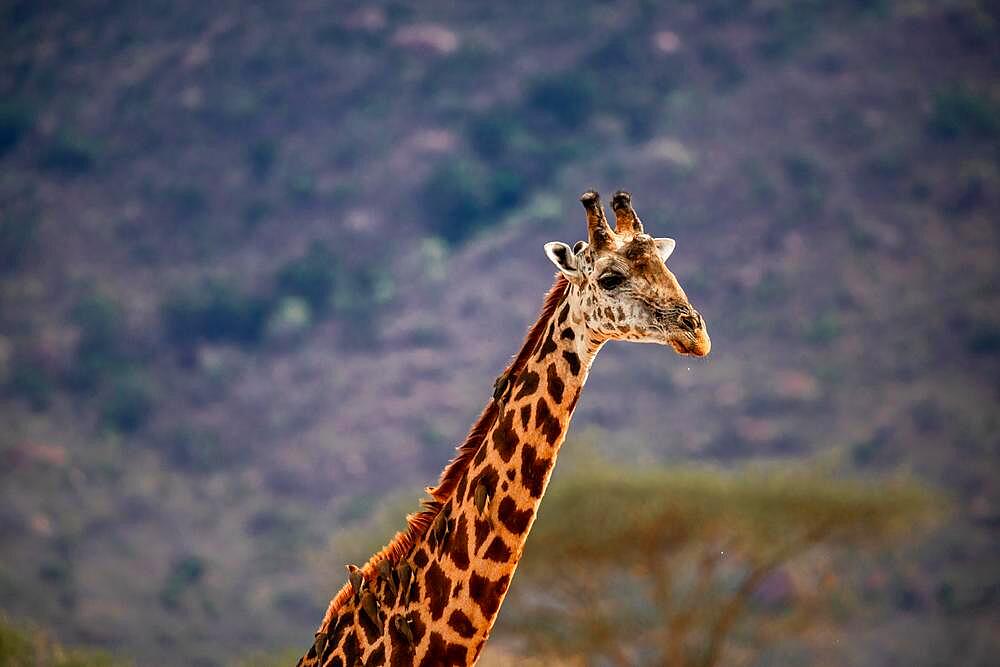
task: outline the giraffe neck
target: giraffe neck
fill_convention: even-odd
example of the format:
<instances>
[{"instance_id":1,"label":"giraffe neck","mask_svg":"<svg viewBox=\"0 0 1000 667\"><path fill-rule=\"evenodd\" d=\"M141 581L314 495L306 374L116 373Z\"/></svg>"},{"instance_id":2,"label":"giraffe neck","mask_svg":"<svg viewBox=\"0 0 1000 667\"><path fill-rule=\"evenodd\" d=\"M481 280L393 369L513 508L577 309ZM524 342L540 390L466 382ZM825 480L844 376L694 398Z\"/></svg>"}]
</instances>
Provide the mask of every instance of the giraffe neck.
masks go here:
<instances>
[{"instance_id":1,"label":"giraffe neck","mask_svg":"<svg viewBox=\"0 0 1000 667\"><path fill-rule=\"evenodd\" d=\"M419 665L470 665L476 662L494 623L517 566L591 364L602 343L590 337L573 295L574 287L568 286L545 322L538 323L544 333L535 342L526 361L500 380L495 394L496 418L448 497L440 499L440 509L421 536L415 539L388 576L375 576L325 620L318 636L323 640L300 664L344 665L365 664Z\"/></svg>"}]
</instances>

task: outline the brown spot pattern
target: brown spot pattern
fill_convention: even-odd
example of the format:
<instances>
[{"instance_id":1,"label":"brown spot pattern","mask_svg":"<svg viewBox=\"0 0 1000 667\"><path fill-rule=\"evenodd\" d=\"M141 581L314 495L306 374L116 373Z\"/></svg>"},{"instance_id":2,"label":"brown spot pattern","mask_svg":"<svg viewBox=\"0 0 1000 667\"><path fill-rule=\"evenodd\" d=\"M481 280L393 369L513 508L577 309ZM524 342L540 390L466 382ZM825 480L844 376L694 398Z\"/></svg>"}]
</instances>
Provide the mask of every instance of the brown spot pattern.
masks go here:
<instances>
[{"instance_id":1,"label":"brown spot pattern","mask_svg":"<svg viewBox=\"0 0 1000 667\"><path fill-rule=\"evenodd\" d=\"M454 610L448 619L448 624L458 635L464 638L470 638L474 635L476 631L471 621L465 613L460 610Z\"/></svg>"},{"instance_id":2,"label":"brown spot pattern","mask_svg":"<svg viewBox=\"0 0 1000 667\"><path fill-rule=\"evenodd\" d=\"M477 452L473 461L473 465L477 466L481 464L485 459L487 452L487 448L484 442L479 448Z\"/></svg>"},{"instance_id":3,"label":"brown spot pattern","mask_svg":"<svg viewBox=\"0 0 1000 667\"><path fill-rule=\"evenodd\" d=\"M569 307L569 302L565 303L560 312L557 319L557 325L562 325L565 321L568 315L570 306Z\"/></svg>"},{"instance_id":4,"label":"brown spot pattern","mask_svg":"<svg viewBox=\"0 0 1000 667\"><path fill-rule=\"evenodd\" d=\"M495 448L504 463L508 462L513 455L517 445L517 441L516 434L513 427L514 410L508 410L498 422L493 432L492 440Z\"/></svg>"},{"instance_id":5,"label":"brown spot pattern","mask_svg":"<svg viewBox=\"0 0 1000 667\"><path fill-rule=\"evenodd\" d=\"M531 404L529 403L521 407L520 414L522 429L527 429L531 418Z\"/></svg>"},{"instance_id":6,"label":"brown spot pattern","mask_svg":"<svg viewBox=\"0 0 1000 667\"><path fill-rule=\"evenodd\" d=\"M485 519L477 519L475 521L475 552L479 551L486 538L489 534L491 529L489 521Z\"/></svg>"},{"instance_id":7,"label":"brown spot pattern","mask_svg":"<svg viewBox=\"0 0 1000 667\"><path fill-rule=\"evenodd\" d=\"M537 459L535 447L525 444L522 450L521 459L522 463L521 468L522 483L529 492L535 498L541 498L544 488L546 474L551 464L551 459L547 458Z\"/></svg>"},{"instance_id":8,"label":"brown spot pattern","mask_svg":"<svg viewBox=\"0 0 1000 667\"><path fill-rule=\"evenodd\" d=\"M486 559L502 563L509 561L512 553L510 548L500 536L495 536L484 554Z\"/></svg>"},{"instance_id":9,"label":"brown spot pattern","mask_svg":"<svg viewBox=\"0 0 1000 667\"><path fill-rule=\"evenodd\" d=\"M522 375L519 381L519 390L517 394L514 398L515 401L527 396L534 394L537 390L540 379L539 375L531 370Z\"/></svg>"},{"instance_id":10,"label":"brown spot pattern","mask_svg":"<svg viewBox=\"0 0 1000 667\"><path fill-rule=\"evenodd\" d=\"M579 356L573 351L564 350L562 353L563 358L567 361L571 373L575 376L579 374L581 366Z\"/></svg>"},{"instance_id":11,"label":"brown spot pattern","mask_svg":"<svg viewBox=\"0 0 1000 667\"><path fill-rule=\"evenodd\" d=\"M385 664L385 646L378 646L370 655L366 663L366 667L378 667Z\"/></svg>"},{"instance_id":12,"label":"brown spot pattern","mask_svg":"<svg viewBox=\"0 0 1000 667\"><path fill-rule=\"evenodd\" d=\"M574 411L580 396L581 392L580 388L577 388L572 399L570 401L567 407L567 411L570 415Z\"/></svg>"},{"instance_id":13,"label":"brown spot pattern","mask_svg":"<svg viewBox=\"0 0 1000 667\"><path fill-rule=\"evenodd\" d=\"M366 613L359 613L358 618L359 624L364 632L368 644L373 643L382 633L381 629L370 619Z\"/></svg>"},{"instance_id":14,"label":"brown spot pattern","mask_svg":"<svg viewBox=\"0 0 1000 667\"><path fill-rule=\"evenodd\" d=\"M535 421L536 427L545 437L549 445L554 445L562 431L562 428L559 421L551 412L547 403L543 397L540 397L536 405L535 414Z\"/></svg>"},{"instance_id":15,"label":"brown spot pattern","mask_svg":"<svg viewBox=\"0 0 1000 667\"><path fill-rule=\"evenodd\" d=\"M561 377L560 378L554 362L547 367L546 375L547 377L547 389L548 393L552 398L555 404L560 404L562 401L565 385Z\"/></svg>"},{"instance_id":16,"label":"brown spot pattern","mask_svg":"<svg viewBox=\"0 0 1000 667\"><path fill-rule=\"evenodd\" d=\"M353 665L361 660L361 654L357 634L352 630L347 637L343 645L343 653L345 661L347 665Z\"/></svg>"},{"instance_id":17,"label":"brown spot pattern","mask_svg":"<svg viewBox=\"0 0 1000 667\"><path fill-rule=\"evenodd\" d=\"M518 510L516 502L511 497L506 497L500 502L497 513L497 518L511 533L518 534L524 533L527 529L534 512L533 508L529 508L525 510Z\"/></svg>"},{"instance_id":18,"label":"brown spot pattern","mask_svg":"<svg viewBox=\"0 0 1000 667\"><path fill-rule=\"evenodd\" d=\"M467 648L459 644L448 644L438 632L432 632L426 652L420 663L420 667L464 667L466 664Z\"/></svg>"},{"instance_id":19,"label":"brown spot pattern","mask_svg":"<svg viewBox=\"0 0 1000 667\"><path fill-rule=\"evenodd\" d=\"M493 617L499 608L503 596L509 583L509 575L504 575L497 582L481 576L473 571L469 583L470 598L477 602L484 616L489 619Z\"/></svg>"},{"instance_id":20,"label":"brown spot pattern","mask_svg":"<svg viewBox=\"0 0 1000 667\"><path fill-rule=\"evenodd\" d=\"M450 557L452 561L459 570L464 570L468 569L470 562L468 551L468 528L466 515L462 515L456 524L453 537L451 541Z\"/></svg>"},{"instance_id":21,"label":"brown spot pattern","mask_svg":"<svg viewBox=\"0 0 1000 667\"><path fill-rule=\"evenodd\" d=\"M428 608L431 614L432 620L438 620L442 616L450 594L452 582L440 567L435 560L427 570L425 576L426 593L428 601Z\"/></svg>"},{"instance_id":22,"label":"brown spot pattern","mask_svg":"<svg viewBox=\"0 0 1000 667\"><path fill-rule=\"evenodd\" d=\"M553 336L553 328L550 324L549 330L545 338L538 355L537 360L541 361L548 355L556 350L557 346Z\"/></svg>"}]
</instances>

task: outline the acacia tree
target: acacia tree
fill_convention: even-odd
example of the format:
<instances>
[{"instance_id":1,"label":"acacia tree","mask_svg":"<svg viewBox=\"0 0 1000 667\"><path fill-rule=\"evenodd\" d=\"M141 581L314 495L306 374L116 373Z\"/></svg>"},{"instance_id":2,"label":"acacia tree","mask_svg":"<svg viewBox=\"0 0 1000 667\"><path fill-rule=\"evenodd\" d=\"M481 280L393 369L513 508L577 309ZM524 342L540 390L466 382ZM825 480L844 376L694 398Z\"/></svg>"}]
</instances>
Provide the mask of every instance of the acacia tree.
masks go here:
<instances>
[{"instance_id":1,"label":"acacia tree","mask_svg":"<svg viewBox=\"0 0 1000 667\"><path fill-rule=\"evenodd\" d=\"M851 557L883 550L911 536L916 528L926 525L942 503L924 486L902 479L864 481L838 478L815 470L763 468L724 472L702 468L623 470L596 466L574 471L553 483L530 539L508 613L498 633L513 633L523 641L528 653L593 664L666 664L676 667L709 667L744 663L757 654L766 643L800 637L819 626L837 595L835 571L836 555ZM796 590L768 593L766 583L775 579Z\"/></svg>"}]
</instances>

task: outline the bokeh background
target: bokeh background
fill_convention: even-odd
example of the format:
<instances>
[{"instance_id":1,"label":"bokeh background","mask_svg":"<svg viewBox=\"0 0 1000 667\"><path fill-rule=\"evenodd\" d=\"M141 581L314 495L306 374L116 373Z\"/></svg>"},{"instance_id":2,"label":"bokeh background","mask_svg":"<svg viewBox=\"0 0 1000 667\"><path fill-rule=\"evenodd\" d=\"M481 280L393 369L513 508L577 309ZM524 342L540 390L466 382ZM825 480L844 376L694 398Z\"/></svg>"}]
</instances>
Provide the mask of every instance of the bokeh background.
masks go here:
<instances>
[{"instance_id":1,"label":"bokeh background","mask_svg":"<svg viewBox=\"0 0 1000 667\"><path fill-rule=\"evenodd\" d=\"M552 278L541 244L585 237L580 191L629 189L649 231L678 240L671 267L710 326L713 354L695 361L652 346L610 345L595 363L539 523L483 664L550 664L995 665L1000 634L1000 404L1000 6L988 0L745 0L462 2L5 1L0 3L0 652L7 664L281 664L305 650L349 558L359 558L403 523L491 394L493 379L517 347ZM801 527L804 538L753 583L717 664L705 658L707 614L742 585L765 549ZM683 588L696 602L691 613L665 611ZM728 544L735 555L724 570L711 559Z\"/></svg>"}]
</instances>

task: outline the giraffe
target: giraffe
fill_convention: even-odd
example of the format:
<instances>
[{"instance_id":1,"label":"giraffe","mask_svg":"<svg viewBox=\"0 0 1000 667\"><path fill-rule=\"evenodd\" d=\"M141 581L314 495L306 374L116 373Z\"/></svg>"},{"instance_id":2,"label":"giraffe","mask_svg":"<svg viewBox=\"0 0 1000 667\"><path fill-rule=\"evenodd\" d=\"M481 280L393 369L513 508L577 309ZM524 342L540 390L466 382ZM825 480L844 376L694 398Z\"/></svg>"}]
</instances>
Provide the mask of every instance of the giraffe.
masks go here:
<instances>
[{"instance_id":1,"label":"giraffe","mask_svg":"<svg viewBox=\"0 0 1000 667\"><path fill-rule=\"evenodd\" d=\"M612 231L597 192L590 190L581 196L588 223L588 239L571 247L558 241L545 244L544 251L557 268L555 281L520 350L494 384L494 394L434 488L429 488L423 511L408 517L408 526L362 567L348 565L348 581L333 599L316 634L314 644L300 660L299 666L348 667L378 665L462 666L475 664L488 637L515 571L589 370L598 351L611 339L666 344L682 355L705 356L712 348L705 323L665 263L676 245L672 239L648 237L626 191L616 192L611 202L617 223Z\"/></svg>"}]
</instances>

